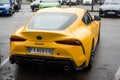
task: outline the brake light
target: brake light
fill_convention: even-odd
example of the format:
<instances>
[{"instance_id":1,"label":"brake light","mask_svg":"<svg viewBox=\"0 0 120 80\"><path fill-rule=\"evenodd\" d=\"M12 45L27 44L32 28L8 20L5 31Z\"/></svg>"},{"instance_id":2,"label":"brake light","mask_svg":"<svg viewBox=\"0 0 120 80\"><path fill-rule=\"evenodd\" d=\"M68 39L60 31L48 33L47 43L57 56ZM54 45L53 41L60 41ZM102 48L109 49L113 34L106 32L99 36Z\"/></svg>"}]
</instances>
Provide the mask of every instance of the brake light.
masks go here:
<instances>
[{"instance_id":1,"label":"brake light","mask_svg":"<svg viewBox=\"0 0 120 80\"><path fill-rule=\"evenodd\" d=\"M10 39L10 41L26 41L26 39L16 36L11 36Z\"/></svg>"},{"instance_id":2,"label":"brake light","mask_svg":"<svg viewBox=\"0 0 120 80\"><path fill-rule=\"evenodd\" d=\"M60 41L54 41L57 43L61 44L74 45L80 46L81 44L82 43L78 40L62 40Z\"/></svg>"}]
</instances>

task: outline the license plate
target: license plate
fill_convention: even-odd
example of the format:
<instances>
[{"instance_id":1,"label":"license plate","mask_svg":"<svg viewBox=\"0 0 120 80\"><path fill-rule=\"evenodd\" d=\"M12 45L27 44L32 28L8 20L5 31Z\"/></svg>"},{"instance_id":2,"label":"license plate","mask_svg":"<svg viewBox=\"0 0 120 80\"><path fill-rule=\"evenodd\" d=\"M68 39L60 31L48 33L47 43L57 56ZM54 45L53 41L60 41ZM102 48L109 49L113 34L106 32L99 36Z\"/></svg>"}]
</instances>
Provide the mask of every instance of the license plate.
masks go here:
<instances>
[{"instance_id":1,"label":"license plate","mask_svg":"<svg viewBox=\"0 0 120 80\"><path fill-rule=\"evenodd\" d=\"M52 54L54 50L53 48L35 48L29 47L28 50L29 53L34 53L47 54Z\"/></svg>"},{"instance_id":2,"label":"license plate","mask_svg":"<svg viewBox=\"0 0 120 80\"><path fill-rule=\"evenodd\" d=\"M109 14L115 14L115 12L106 12Z\"/></svg>"}]
</instances>

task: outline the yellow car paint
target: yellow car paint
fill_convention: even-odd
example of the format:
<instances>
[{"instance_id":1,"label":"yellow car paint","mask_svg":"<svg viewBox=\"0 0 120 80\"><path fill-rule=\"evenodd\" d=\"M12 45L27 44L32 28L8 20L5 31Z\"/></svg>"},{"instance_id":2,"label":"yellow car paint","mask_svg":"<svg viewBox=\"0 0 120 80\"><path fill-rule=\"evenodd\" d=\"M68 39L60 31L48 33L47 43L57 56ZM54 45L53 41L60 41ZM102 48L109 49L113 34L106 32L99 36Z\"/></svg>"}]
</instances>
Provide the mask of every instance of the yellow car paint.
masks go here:
<instances>
[{"instance_id":1,"label":"yellow car paint","mask_svg":"<svg viewBox=\"0 0 120 80\"><path fill-rule=\"evenodd\" d=\"M90 59L92 46L96 47L98 41L98 37L100 32L100 21L91 21L93 22L87 25L82 21L83 16L84 16L87 11L88 10L76 8L45 8L47 9L42 9L36 12L32 17L35 15L39 14L43 12L50 12L65 13L69 13L77 15L77 19L71 25L65 29L60 31L48 30L36 30L28 29L28 26L30 22L31 18L30 19L25 26L22 27L17 30L11 37L14 36L18 36L27 40L23 41L10 41L10 58L12 61L12 56L15 55L29 55L49 57L60 58L68 58L72 59L75 64L78 68L84 64L85 62L85 67L87 67L89 63ZM51 54L29 53L28 50L29 47L40 48L51 48L55 51ZM55 42L55 41L68 40L68 39L73 40L79 40L81 43L81 45L74 45L60 44ZM36 35L37 37L38 35L42 36L42 39L40 40L36 39ZM94 46L93 44L94 42Z\"/></svg>"}]
</instances>

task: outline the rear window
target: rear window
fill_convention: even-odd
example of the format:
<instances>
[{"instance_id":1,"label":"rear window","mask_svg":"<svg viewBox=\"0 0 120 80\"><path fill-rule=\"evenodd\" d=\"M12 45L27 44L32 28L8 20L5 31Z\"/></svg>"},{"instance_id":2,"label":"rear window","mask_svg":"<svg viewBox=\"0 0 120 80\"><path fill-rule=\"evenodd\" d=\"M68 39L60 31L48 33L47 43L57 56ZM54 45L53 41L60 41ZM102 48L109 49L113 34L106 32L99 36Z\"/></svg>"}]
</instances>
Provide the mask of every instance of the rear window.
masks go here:
<instances>
[{"instance_id":1,"label":"rear window","mask_svg":"<svg viewBox=\"0 0 120 80\"><path fill-rule=\"evenodd\" d=\"M62 30L68 27L76 20L77 16L75 14L67 13L55 13L51 12L53 13L42 13L38 14L31 19L33 20L31 20L29 25L28 28L28 29L43 30Z\"/></svg>"}]
</instances>

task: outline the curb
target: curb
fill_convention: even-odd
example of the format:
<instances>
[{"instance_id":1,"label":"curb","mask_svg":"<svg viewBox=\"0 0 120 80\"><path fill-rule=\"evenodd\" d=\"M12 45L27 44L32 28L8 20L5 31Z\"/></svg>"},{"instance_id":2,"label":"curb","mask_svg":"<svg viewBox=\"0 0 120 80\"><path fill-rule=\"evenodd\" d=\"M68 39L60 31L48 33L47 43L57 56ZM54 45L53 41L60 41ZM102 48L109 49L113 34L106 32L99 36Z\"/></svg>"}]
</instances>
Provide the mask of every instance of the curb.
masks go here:
<instances>
[{"instance_id":1,"label":"curb","mask_svg":"<svg viewBox=\"0 0 120 80\"><path fill-rule=\"evenodd\" d=\"M27 5L28 5L32 2L22 2L22 4ZM90 9L88 9L88 11L93 12L99 12L99 10L93 10L93 11Z\"/></svg>"}]
</instances>

